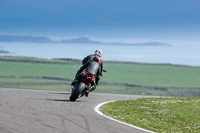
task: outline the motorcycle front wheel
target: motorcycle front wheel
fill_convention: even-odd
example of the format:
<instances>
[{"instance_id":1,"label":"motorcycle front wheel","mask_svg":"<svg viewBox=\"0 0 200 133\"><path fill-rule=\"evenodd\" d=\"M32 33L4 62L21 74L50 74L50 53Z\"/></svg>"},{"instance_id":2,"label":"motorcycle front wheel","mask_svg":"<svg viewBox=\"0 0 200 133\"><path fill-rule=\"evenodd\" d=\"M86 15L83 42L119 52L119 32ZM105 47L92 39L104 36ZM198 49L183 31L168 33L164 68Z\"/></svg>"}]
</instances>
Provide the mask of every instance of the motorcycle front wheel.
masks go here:
<instances>
[{"instance_id":1,"label":"motorcycle front wheel","mask_svg":"<svg viewBox=\"0 0 200 133\"><path fill-rule=\"evenodd\" d=\"M84 90L85 86L85 84L81 82L80 82L78 86L74 89L72 91L71 95L69 99L71 100L69 101L76 101L76 100L82 92Z\"/></svg>"}]
</instances>

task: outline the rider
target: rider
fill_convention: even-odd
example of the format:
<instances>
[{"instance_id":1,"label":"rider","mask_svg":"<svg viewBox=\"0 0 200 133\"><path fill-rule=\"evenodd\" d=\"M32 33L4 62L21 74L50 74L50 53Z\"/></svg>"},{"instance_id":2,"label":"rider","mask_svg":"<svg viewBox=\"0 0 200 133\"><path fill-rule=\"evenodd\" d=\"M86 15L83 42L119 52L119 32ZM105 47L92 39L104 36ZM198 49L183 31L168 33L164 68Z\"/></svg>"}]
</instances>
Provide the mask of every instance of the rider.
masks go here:
<instances>
[{"instance_id":1,"label":"rider","mask_svg":"<svg viewBox=\"0 0 200 133\"><path fill-rule=\"evenodd\" d=\"M100 80L100 76L102 76L102 69L103 63L101 59L102 53L102 51L98 49L94 53L94 55L88 55L88 56L84 58L82 62L83 66L77 71L76 76L72 83L70 84L73 85L74 85L79 82L78 81L81 75L85 72L90 72L95 77L95 81L94 82L90 88L90 90L86 91L86 95L87 97L89 93L96 88L96 85L98 85L98 81Z\"/></svg>"},{"instance_id":2,"label":"rider","mask_svg":"<svg viewBox=\"0 0 200 133\"><path fill-rule=\"evenodd\" d=\"M97 56L101 58L102 54L102 50L98 49L96 50L95 50L94 54L89 55L82 60L82 65L84 65L87 61L91 61L91 60L93 56ZM101 59L99 64L101 67L101 72L102 74L103 66L103 62ZM102 76L102 75L101 74L101 76Z\"/></svg>"}]
</instances>

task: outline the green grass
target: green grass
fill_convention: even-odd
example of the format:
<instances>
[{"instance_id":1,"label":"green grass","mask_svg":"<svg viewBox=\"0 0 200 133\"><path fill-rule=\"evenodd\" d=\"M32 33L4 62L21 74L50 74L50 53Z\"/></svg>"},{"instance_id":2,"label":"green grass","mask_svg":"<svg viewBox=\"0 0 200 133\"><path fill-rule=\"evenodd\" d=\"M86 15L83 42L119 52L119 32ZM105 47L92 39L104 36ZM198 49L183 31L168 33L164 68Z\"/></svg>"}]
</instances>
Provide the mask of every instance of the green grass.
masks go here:
<instances>
[{"instance_id":1,"label":"green grass","mask_svg":"<svg viewBox=\"0 0 200 133\"><path fill-rule=\"evenodd\" d=\"M157 95L166 96L200 96L200 68L198 67L175 66L171 65L147 64L128 63L112 62L104 62L104 68L109 72L103 73L103 77L101 77L100 83L95 92L111 93L130 94ZM52 90L65 90L70 91L70 83L74 78L75 74L80 67L81 66L81 62L77 60L67 59L42 59L23 57L0 57L0 87L7 87L24 88ZM27 82L27 80L31 80L31 82ZM49 84L50 81L53 84ZM57 84L58 81L61 84Z\"/></svg>"},{"instance_id":2,"label":"green grass","mask_svg":"<svg viewBox=\"0 0 200 133\"><path fill-rule=\"evenodd\" d=\"M106 104L101 108L102 110L105 114L114 118L134 125L140 127L153 131L163 133L173 132L180 133L199 133L200 131L200 100L199 96L198 98L193 97L191 98L145 98L133 100L130 100L118 101Z\"/></svg>"},{"instance_id":3,"label":"green grass","mask_svg":"<svg viewBox=\"0 0 200 133\"><path fill-rule=\"evenodd\" d=\"M11 62L1 61L0 64L0 69L1 71L0 76L15 76L19 77L26 76L31 76L36 77L36 76L40 77L42 76L55 77L64 78L68 77L72 79L74 78L74 74L79 67L81 65L67 64L53 64L37 63L33 63L15 62Z\"/></svg>"},{"instance_id":4,"label":"green grass","mask_svg":"<svg viewBox=\"0 0 200 133\"><path fill-rule=\"evenodd\" d=\"M106 63L104 68L108 69L109 75L106 75L105 79L109 79L109 81L119 83L125 83L141 85L151 86L155 86L176 87L199 87L200 85L200 81L199 83L200 77L200 68L188 67L175 66L167 65L157 65L137 64L131 64L113 63L115 64L110 63ZM111 78L114 77L116 78Z\"/></svg>"}]
</instances>

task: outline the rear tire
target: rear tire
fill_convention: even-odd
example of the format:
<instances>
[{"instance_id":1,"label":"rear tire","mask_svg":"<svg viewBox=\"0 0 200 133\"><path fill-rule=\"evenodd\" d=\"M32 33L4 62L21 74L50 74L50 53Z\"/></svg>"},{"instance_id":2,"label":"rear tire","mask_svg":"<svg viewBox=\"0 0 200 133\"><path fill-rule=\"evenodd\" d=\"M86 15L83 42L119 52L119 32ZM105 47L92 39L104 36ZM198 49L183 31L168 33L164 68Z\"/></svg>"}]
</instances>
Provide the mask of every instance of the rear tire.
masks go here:
<instances>
[{"instance_id":1,"label":"rear tire","mask_svg":"<svg viewBox=\"0 0 200 133\"><path fill-rule=\"evenodd\" d=\"M82 83L78 83L80 84L73 90L69 99L71 100L69 101L76 101L76 100L80 94L81 94L85 87L85 84L81 82Z\"/></svg>"}]
</instances>

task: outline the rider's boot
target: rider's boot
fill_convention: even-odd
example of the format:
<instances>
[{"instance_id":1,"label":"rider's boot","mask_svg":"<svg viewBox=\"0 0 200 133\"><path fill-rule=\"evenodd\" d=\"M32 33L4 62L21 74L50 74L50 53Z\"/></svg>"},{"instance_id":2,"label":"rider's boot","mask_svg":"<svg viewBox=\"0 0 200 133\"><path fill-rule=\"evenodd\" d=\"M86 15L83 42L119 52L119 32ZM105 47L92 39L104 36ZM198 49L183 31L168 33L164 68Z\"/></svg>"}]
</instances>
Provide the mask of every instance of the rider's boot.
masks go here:
<instances>
[{"instance_id":1,"label":"rider's boot","mask_svg":"<svg viewBox=\"0 0 200 133\"><path fill-rule=\"evenodd\" d=\"M85 96L88 97L88 96L91 91L87 90L85 92Z\"/></svg>"},{"instance_id":2,"label":"rider's boot","mask_svg":"<svg viewBox=\"0 0 200 133\"><path fill-rule=\"evenodd\" d=\"M78 83L78 80L76 79L74 79L71 84L71 86L73 86Z\"/></svg>"},{"instance_id":3,"label":"rider's boot","mask_svg":"<svg viewBox=\"0 0 200 133\"><path fill-rule=\"evenodd\" d=\"M74 80L72 81L71 86L73 86L77 84L81 75L81 74L77 72Z\"/></svg>"},{"instance_id":4,"label":"rider's boot","mask_svg":"<svg viewBox=\"0 0 200 133\"><path fill-rule=\"evenodd\" d=\"M88 97L89 93L94 90L95 90L95 86L90 87L88 90L85 91L85 96Z\"/></svg>"}]
</instances>

